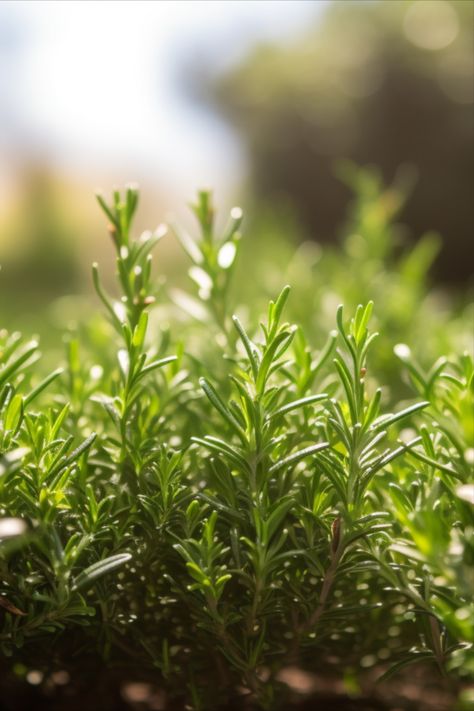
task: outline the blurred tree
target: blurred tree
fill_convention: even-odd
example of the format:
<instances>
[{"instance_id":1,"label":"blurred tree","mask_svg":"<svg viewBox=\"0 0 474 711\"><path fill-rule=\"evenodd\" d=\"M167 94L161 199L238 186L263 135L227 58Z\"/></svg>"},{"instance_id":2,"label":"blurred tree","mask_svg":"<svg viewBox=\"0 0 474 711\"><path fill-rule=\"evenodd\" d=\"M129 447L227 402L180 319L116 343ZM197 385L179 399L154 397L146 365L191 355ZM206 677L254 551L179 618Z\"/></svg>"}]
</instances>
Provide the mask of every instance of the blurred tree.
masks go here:
<instances>
[{"instance_id":1,"label":"blurred tree","mask_svg":"<svg viewBox=\"0 0 474 711\"><path fill-rule=\"evenodd\" d=\"M340 181L333 170L336 159L347 158L360 164L377 164L387 182L391 180L400 164L409 163L418 171L412 194L400 218L408 224L412 237L435 228L445 240L436 268L438 276L447 281L465 280L471 273L473 261L474 192L473 151L473 5L470 0L387 0L383 2L333 2L318 25L292 46L259 46L243 64L216 82L213 99L242 135L247 145L251 163L251 190L256 199L290 203L313 239L324 241L334 238L351 192Z\"/></svg>"}]
</instances>

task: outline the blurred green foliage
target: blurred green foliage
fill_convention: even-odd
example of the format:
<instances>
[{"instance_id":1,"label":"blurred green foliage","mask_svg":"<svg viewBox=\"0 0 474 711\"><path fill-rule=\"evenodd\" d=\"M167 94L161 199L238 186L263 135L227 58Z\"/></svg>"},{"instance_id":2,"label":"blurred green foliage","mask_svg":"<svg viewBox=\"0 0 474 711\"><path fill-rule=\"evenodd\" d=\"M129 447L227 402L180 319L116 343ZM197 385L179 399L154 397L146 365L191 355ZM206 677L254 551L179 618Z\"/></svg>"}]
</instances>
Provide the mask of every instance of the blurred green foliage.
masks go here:
<instances>
[{"instance_id":1,"label":"blurred green foliage","mask_svg":"<svg viewBox=\"0 0 474 711\"><path fill-rule=\"evenodd\" d=\"M434 233L424 234L413 248L406 237L406 230L399 220L408 192L404 171L400 171L391 185L385 186L378 170L360 169L349 163L339 163L339 176L350 187L353 197L339 243L321 246L309 240L298 243L301 230L284 209L275 207L263 213L247 226L247 235L242 245L236 280L260 307L280 285L282 280L292 284L293 298L289 306L291 317L303 325L311 343L319 343L331 327L334 311L339 302L352 308L371 299L378 305L374 327L385 334L385 343L378 345L372 356L373 368L388 382L393 382L395 365L392 357L393 347L398 342L408 340L424 365L434 361L442 353L453 355L473 347L471 328L474 317L469 290L452 294L445 289L432 287L431 267L441 245L439 236ZM398 398L401 385L397 377L395 384Z\"/></svg>"},{"instance_id":2,"label":"blurred green foliage","mask_svg":"<svg viewBox=\"0 0 474 711\"><path fill-rule=\"evenodd\" d=\"M58 190L50 174L41 169L33 168L23 176L23 195L11 218L2 225L1 245L4 258L8 265L7 269L3 269L0 278L0 294L3 301L14 291L18 300L32 300L36 303L59 296L67 292L79 290L80 272L77 258L78 240L77 226L73 223L64 205L65 193ZM6 315L9 309L5 309Z\"/></svg>"},{"instance_id":3,"label":"blurred green foliage","mask_svg":"<svg viewBox=\"0 0 474 711\"><path fill-rule=\"evenodd\" d=\"M403 206L402 216L412 240L429 230L437 230L444 239L434 272L451 283L465 280L472 275L474 214L472 208L474 144L472 127L474 94L473 2L462 0L391 0L387 2L332 2L322 13L317 22L291 44L257 46L237 68L216 80L213 90L215 104L237 129L246 146L251 172L245 196L246 203L287 204L294 211L307 237L326 243L333 240L350 193L334 174L334 161L343 156L360 164L377 165L385 182L391 182L401 163L411 166L412 197Z\"/></svg>"}]
</instances>

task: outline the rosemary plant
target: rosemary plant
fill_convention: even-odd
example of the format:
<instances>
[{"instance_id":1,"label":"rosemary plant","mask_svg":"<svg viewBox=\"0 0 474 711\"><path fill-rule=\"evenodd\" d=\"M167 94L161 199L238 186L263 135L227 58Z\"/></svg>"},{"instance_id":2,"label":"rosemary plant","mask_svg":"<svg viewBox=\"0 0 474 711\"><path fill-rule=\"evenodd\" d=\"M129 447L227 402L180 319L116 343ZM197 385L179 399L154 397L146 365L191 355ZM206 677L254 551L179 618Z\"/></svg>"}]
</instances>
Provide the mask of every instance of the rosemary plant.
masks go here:
<instances>
[{"instance_id":1,"label":"rosemary plant","mask_svg":"<svg viewBox=\"0 0 474 711\"><path fill-rule=\"evenodd\" d=\"M295 696L287 682L288 667L352 680L352 690L372 667L382 681L415 662L458 690L474 670L471 652L473 643L472 564L473 362L468 354L440 359L428 370L419 365L406 345L398 343L389 369L398 368L407 397L392 407L393 395L373 368L372 354L388 336L370 331L373 303L360 304L348 318L342 305L333 316L335 329L318 345L303 328L284 321L292 291L288 285L269 304L266 319L260 325L231 294L231 275L239 247L240 209L233 209L227 229L217 238L210 193L201 192L193 209L201 229L197 240L173 228L193 264L189 271L198 293L171 295L173 300L203 319L200 336L206 356L187 347L186 333L161 330L151 312L158 300L173 313L152 268L152 254L164 231L134 237L132 227L138 201L138 191L131 186L108 201L98 196L116 255L117 296L106 294L95 263L92 280L105 313L100 338L69 336L65 362L50 374L42 370L37 342L0 332L0 641L4 674L28 680L33 669L45 689L60 669L72 679L88 674L86 660L92 656L104 671L119 668L122 680L144 679L165 691L172 708L212 709L231 701L243 708L284 709Z\"/></svg>"}]
</instances>

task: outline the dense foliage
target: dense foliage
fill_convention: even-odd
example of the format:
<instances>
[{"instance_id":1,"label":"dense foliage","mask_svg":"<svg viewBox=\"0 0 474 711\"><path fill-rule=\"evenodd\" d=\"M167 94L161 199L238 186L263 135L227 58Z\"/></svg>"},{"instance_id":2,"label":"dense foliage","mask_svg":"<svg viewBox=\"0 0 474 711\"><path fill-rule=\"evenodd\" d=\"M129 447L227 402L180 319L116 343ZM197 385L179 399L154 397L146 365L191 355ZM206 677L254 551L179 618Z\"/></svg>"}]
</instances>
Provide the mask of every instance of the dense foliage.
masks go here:
<instances>
[{"instance_id":1,"label":"dense foliage","mask_svg":"<svg viewBox=\"0 0 474 711\"><path fill-rule=\"evenodd\" d=\"M172 697L194 709L209 709L239 695L263 709L285 705L285 668L294 667L334 674L353 684L369 668L387 676L412 663L424 663L433 675L448 676L455 689L472 675L473 613L473 361L468 352L430 359L439 339L413 356L408 345L392 342L401 333L418 344L420 335L410 328L411 309L422 303L426 248L404 256L405 271L382 266L390 242L392 213L367 176L350 225L349 248L331 272L342 285L348 268L360 268L362 306L333 310L333 331L319 341L318 313L311 313L312 285L307 283L307 304L299 304L305 328L285 322L292 295L287 285L275 296L261 324L253 304L245 304L246 287L230 288L240 244L241 210L233 208L228 225L218 234L210 193L202 192L193 208L201 230L198 239L172 228L190 259L195 294L172 291L169 304L152 269L151 254L165 230L133 237L131 227L139 196L134 187L114 196L110 204L99 196L116 252L118 298L107 295L95 264L92 278L106 318L85 321L78 332L66 334L67 358L63 368L44 374L36 341L27 342L18 334L0 333L0 638L4 669L38 682L65 668L72 676L91 655L110 667L146 670ZM370 268L384 269L385 282L370 275ZM389 300L398 287L405 307ZM248 279L263 265L248 263ZM302 266L299 293L309 279ZM375 266L369 255L380 244ZM371 320L378 322L380 334L371 331ZM372 289L377 302L364 301Z\"/></svg>"}]
</instances>

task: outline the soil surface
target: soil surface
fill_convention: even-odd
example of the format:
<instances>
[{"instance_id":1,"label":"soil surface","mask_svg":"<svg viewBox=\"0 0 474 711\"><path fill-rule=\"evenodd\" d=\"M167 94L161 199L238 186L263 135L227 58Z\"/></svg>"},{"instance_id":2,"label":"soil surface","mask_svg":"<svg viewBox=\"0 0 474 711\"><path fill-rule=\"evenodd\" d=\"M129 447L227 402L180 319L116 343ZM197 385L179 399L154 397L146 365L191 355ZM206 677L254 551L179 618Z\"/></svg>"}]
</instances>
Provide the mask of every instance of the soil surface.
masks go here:
<instances>
[{"instance_id":1,"label":"soil surface","mask_svg":"<svg viewBox=\"0 0 474 711\"><path fill-rule=\"evenodd\" d=\"M27 679L20 680L12 673L3 673L0 667L0 711L190 711L182 701L170 699L164 690L144 676L136 673L131 680L128 673L124 671L106 669L102 667L74 677L67 670L53 672L47 679L38 672L30 672ZM342 681L331 677L312 674L296 668L288 667L280 677L288 691L284 703L275 706L275 711L456 711L455 695L452 689L423 669L413 669L377 688L369 674L360 693L351 695L345 694ZM256 711L255 707L243 692L233 703L220 707L219 711Z\"/></svg>"}]
</instances>

